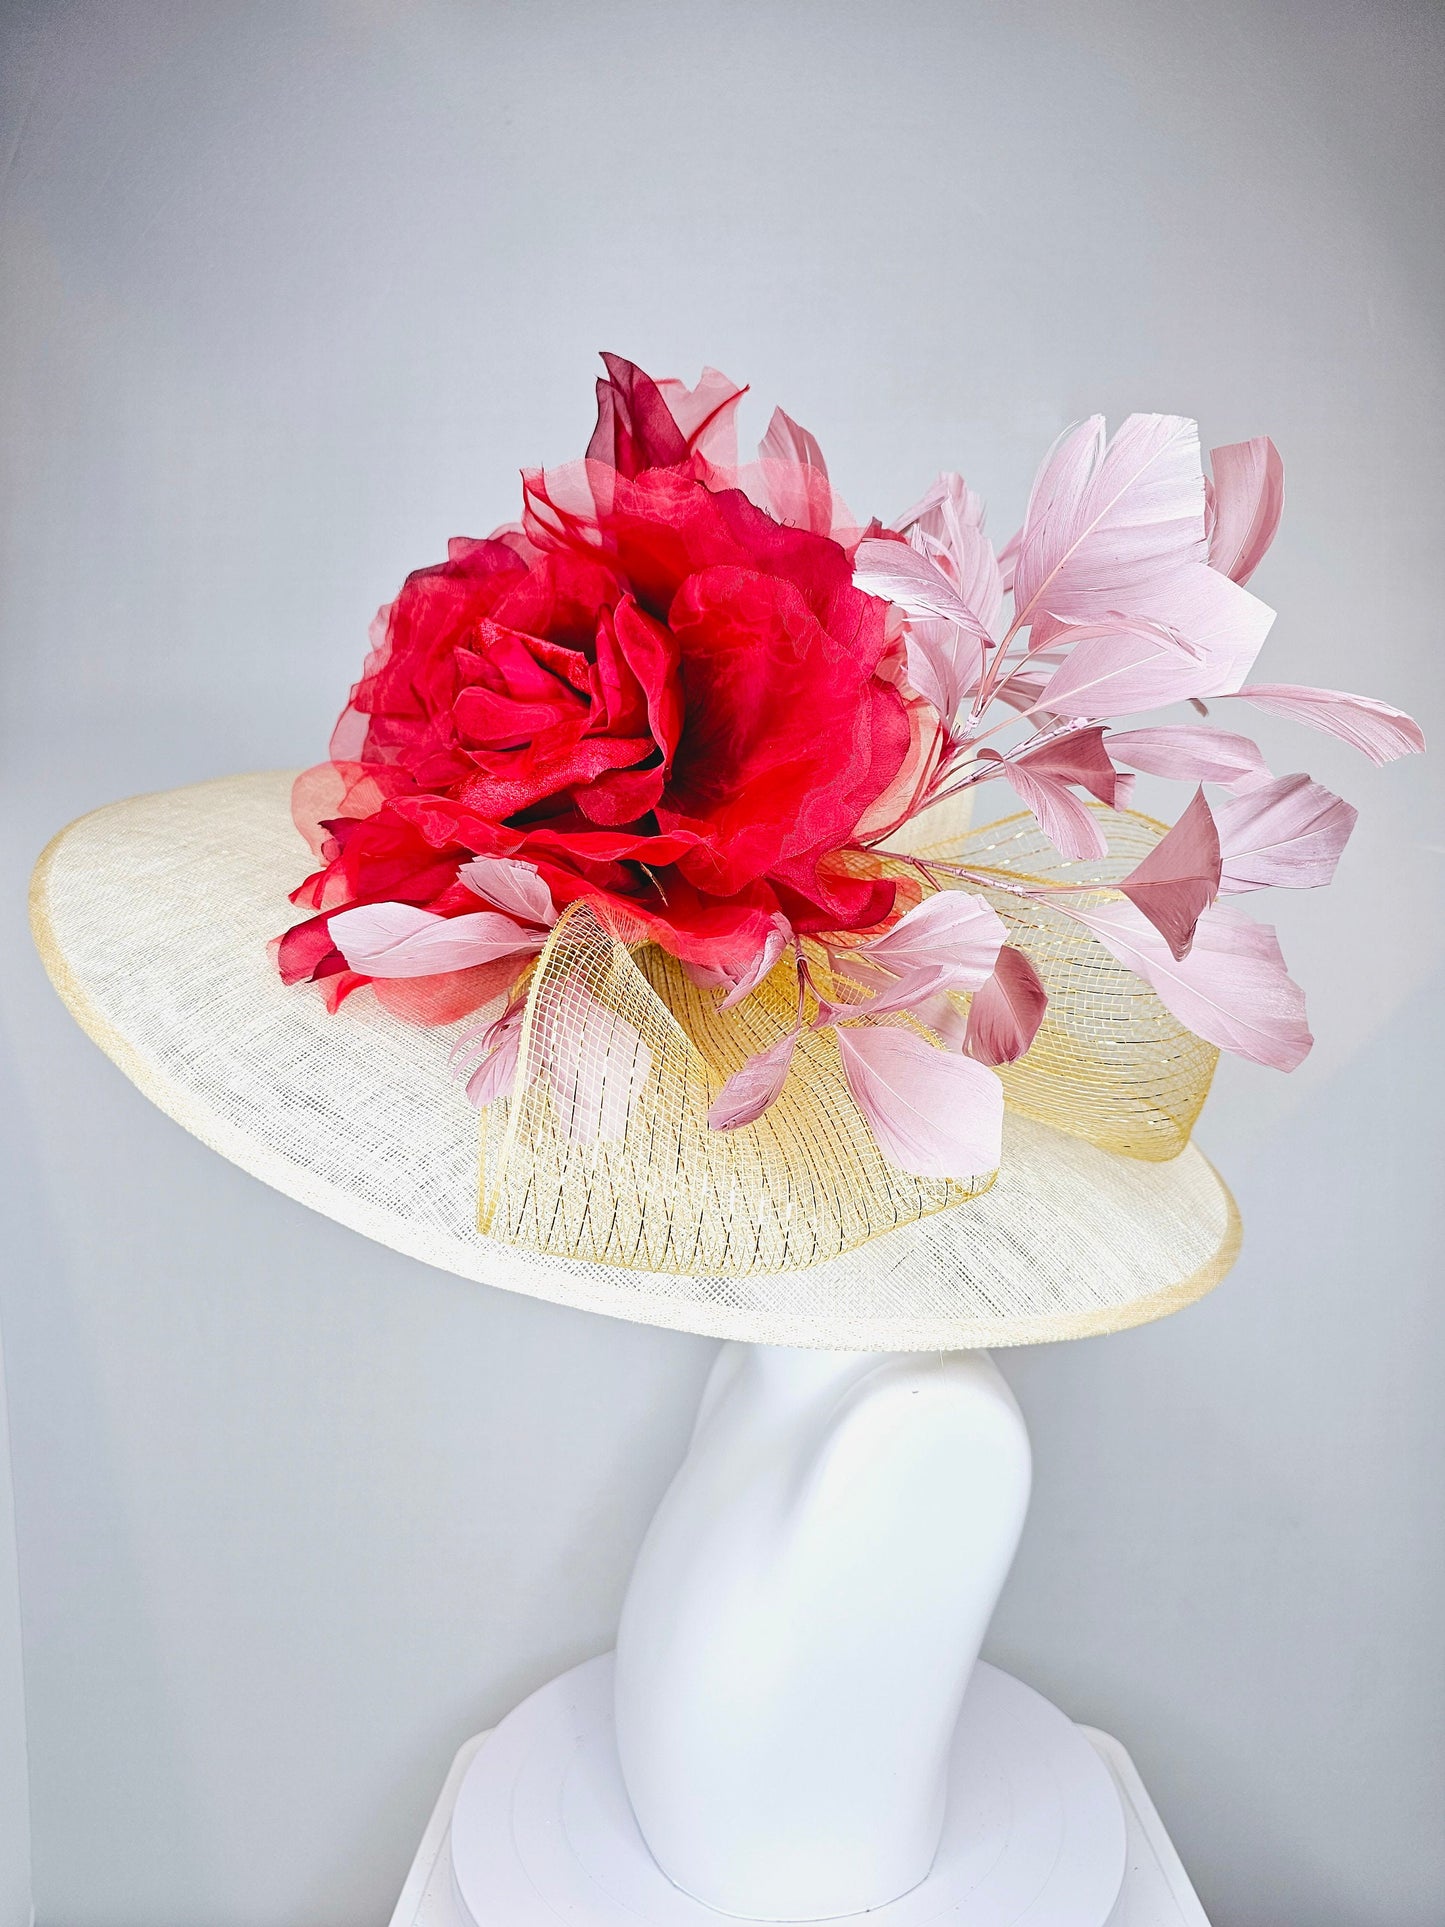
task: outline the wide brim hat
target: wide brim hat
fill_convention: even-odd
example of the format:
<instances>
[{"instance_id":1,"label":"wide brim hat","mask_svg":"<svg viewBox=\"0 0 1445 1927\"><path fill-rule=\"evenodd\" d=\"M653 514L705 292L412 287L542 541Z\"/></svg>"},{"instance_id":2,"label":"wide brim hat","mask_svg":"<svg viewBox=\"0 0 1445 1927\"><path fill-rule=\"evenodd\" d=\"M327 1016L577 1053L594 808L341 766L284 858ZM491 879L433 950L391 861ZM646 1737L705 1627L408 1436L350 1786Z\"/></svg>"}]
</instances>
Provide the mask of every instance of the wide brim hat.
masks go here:
<instances>
[{"instance_id":1,"label":"wide brim hat","mask_svg":"<svg viewBox=\"0 0 1445 1927\"><path fill-rule=\"evenodd\" d=\"M989 1187L816 1263L766 1270L600 1262L550 1251L543 1233L478 1227L478 1116L448 1065L458 1027L417 1028L358 996L331 1014L318 996L282 985L266 946L293 919L288 897L308 859L290 811L291 773L236 776L113 804L82 818L54 838L37 865L32 887L32 928L48 973L75 1019L150 1100L205 1143L276 1189L387 1246L481 1283L638 1322L759 1343L870 1351L945 1350L1042 1342L1114 1332L1158 1318L1199 1298L1226 1274L1239 1248L1240 1222L1227 1188L1185 1133L1164 1155L1111 1149L1107 1134L1055 1128L1023 1075L1011 1090L999 1174Z\"/></svg>"}]
</instances>

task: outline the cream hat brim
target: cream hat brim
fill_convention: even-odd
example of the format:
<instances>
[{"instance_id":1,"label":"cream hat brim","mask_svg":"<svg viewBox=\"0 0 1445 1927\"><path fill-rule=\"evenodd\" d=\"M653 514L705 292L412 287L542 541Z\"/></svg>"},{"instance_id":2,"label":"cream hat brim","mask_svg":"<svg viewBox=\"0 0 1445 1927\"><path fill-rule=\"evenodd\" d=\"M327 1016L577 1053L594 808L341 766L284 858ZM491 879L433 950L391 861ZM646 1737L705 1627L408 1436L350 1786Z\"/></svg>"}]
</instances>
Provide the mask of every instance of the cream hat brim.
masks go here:
<instances>
[{"instance_id":1,"label":"cream hat brim","mask_svg":"<svg viewBox=\"0 0 1445 1927\"><path fill-rule=\"evenodd\" d=\"M671 1276L537 1255L477 1231L478 1119L447 1064L456 1029L422 1029L393 1018L363 991L330 1016L314 989L282 986L266 944L298 917L287 896L312 865L289 812L290 772L236 776L113 804L72 823L41 854L31 887L32 930L49 975L77 1021L149 1099L206 1144L278 1190L385 1245L462 1276L543 1299L679 1330L763 1343L867 1351L945 1350L1042 1342L1113 1332L1160 1317L1199 1298L1224 1276L1238 1251L1241 1224L1226 1186L1193 1146L1168 1163L1134 1161L1010 1114L999 1179L985 1195L805 1270L739 1278Z\"/></svg>"}]
</instances>

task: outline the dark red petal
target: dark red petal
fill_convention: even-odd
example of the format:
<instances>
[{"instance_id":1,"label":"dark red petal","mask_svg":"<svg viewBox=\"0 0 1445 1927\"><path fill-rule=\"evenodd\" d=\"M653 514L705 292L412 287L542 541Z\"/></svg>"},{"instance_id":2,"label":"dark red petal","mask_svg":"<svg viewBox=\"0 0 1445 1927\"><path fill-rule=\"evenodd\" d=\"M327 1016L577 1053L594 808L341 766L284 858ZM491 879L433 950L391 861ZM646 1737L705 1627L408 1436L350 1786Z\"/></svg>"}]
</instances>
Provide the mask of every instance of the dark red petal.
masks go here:
<instances>
[{"instance_id":1,"label":"dark red petal","mask_svg":"<svg viewBox=\"0 0 1445 1927\"><path fill-rule=\"evenodd\" d=\"M676 465L688 461L689 443L671 413L657 384L631 361L605 352L602 357L609 374L597 381L598 420L586 452L589 459L608 463L621 474L632 477L646 469Z\"/></svg>"}]
</instances>

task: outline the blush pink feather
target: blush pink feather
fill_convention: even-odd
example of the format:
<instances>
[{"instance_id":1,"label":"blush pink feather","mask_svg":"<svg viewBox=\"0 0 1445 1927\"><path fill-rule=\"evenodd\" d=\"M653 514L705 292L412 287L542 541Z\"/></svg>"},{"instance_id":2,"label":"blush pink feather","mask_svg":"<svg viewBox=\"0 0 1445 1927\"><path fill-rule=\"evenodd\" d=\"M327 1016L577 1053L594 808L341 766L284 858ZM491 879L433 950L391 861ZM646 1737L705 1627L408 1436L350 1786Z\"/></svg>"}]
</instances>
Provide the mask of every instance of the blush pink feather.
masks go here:
<instances>
[{"instance_id":1,"label":"blush pink feather","mask_svg":"<svg viewBox=\"0 0 1445 1927\"><path fill-rule=\"evenodd\" d=\"M1188 956L1176 959L1167 942L1135 905L1126 901L1069 910L1115 958L1144 979L1178 1020L1206 1041L1268 1067L1291 1071L1305 1058L1312 1044L1301 990L1289 977L1273 928L1254 921L1233 907L1215 903L1198 918Z\"/></svg>"},{"instance_id":2,"label":"blush pink feather","mask_svg":"<svg viewBox=\"0 0 1445 1927\"><path fill-rule=\"evenodd\" d=\"M1000 1160L1004 1092L995 1073L970 1058L938 1049L911 1031L884 1025L849 1025L836 1032L848 1089L887 1159L904 1171L920 1177L955 1178L982 1176L996 1169Z\"/></svg>"},{"instance_id":3,"label":"blush pink feather","mask_svg":"<svg viewBox=\"0 0 1445 1927\"><path fill-rule=\"evenodd\" d=\"M1236 893L1271 887L1313 888L1328 886L1358 817L1355 808L1302 773L1278 778L1218 805L1216 816L1222 861L1221 892Z\"/></svg>"},{"instance_id":4,"label":"blush pink feather","mask_svg":"<svg viewBox=\"0 0 1445 1927\"><path fill-rule=\"evenodd\" d=\"M978 1062L994 1067L1014 1062L1030 1049L1046 1014L1049 995L1028 955L1016 947L1006 946L1001 950L992 976L971 998L961 1048Z\"/></svg>"},{"instance_id":5,"label":"blush pink feather","mask_svg":"<svg viewBox=\"0 0 1445 1927\"><path fill-rule=\"evenodd\" d=\"M1122 894L1144 915L1165 940L1177 961L1188 955L1200 916L1219 893L1222 867L1220 834L1201 788L1175 824L1118 886Z\"/></svg>"},{"instance_id":6,"label":"blush pink feather","mask_svg":"<svg viewBox=\"0 0 1445 1927\"><path fill-rule=\"evenodd\" d=\"M1214 449L1210 456L1211 478L1206 483L1206 525L1210 565L1241 585L1247 584L1274 539L1283 508L1283 465L1276 447L1267 436Z\"/></svg>"}]
</instances>

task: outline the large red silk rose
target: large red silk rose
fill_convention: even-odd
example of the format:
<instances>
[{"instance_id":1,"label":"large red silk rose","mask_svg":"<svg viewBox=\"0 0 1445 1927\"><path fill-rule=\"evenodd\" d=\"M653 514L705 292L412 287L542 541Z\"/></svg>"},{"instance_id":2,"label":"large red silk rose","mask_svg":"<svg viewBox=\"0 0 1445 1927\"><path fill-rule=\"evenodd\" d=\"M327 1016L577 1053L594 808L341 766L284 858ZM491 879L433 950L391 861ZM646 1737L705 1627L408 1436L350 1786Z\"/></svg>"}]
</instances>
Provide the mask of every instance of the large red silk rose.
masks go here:
<instances>
[{"instance_id":1,"label":"large red silk rose","mask_svg":"<svg viewBox=\"0 0 1445 1927\"><path fill-rule=\"evenodd\" d=\"M330 915L359 904L397 901L449 915L479 908L456 872L472 856L514 856L535 865L559 906L579 897L625 906L660 944L693 964L741 973L782 916L797 933L869 929L890 916L895 889L840 859L865 825L881 821L917 763L917 704L907 693L885 602L855 589L849 553L830 537L780 523L736 488L728 435L739 390L712 374L690 392L610 357L587 460L556 473L528 473L524 524L482 541L453 541L446 563L411 574L373 632L374 647L332 741L332 762L301 779L296 812L325 863L293 896L317 914L282 938L278 959L286 980L328 979L337 998L365 980L349 970L326 930ZM446 1021L495 994L514 965L382 986L390 1002L414 1016Z\"/></svg>"}]
</instances>

